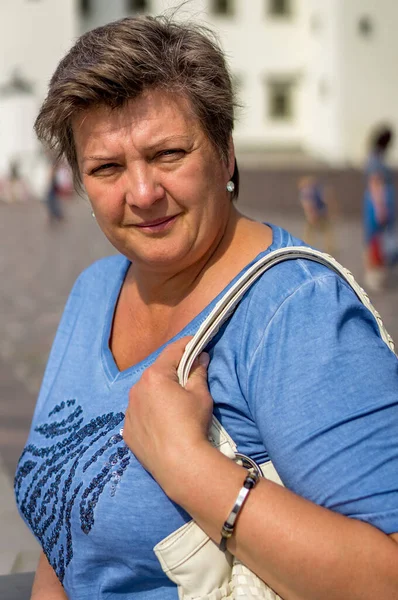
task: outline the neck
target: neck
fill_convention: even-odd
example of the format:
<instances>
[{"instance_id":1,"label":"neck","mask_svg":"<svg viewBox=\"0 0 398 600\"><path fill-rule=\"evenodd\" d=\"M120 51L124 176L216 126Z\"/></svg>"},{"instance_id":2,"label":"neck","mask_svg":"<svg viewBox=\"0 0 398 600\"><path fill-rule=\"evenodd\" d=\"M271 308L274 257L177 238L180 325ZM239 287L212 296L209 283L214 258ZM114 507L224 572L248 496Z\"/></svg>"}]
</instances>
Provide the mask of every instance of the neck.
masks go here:
<instances>
[{"instance_id":1,"label":"neck","mask_svg":"<svg viewBox=\"0 0 398 600\"><path fill-rule=\"evenodd\" d=\"M135 289L141 299L147 306L154 305L165 305L172 307L177 305L195 289L208 271L214 265L225 255L230 247L235 234L238 223L241 217L232 204L229 215L224 227L220 231L207 249L197 260L174 267L172 271L162 272L151 271L143 265L132 263L125 283Z\"/></svg>"}]
</instances>

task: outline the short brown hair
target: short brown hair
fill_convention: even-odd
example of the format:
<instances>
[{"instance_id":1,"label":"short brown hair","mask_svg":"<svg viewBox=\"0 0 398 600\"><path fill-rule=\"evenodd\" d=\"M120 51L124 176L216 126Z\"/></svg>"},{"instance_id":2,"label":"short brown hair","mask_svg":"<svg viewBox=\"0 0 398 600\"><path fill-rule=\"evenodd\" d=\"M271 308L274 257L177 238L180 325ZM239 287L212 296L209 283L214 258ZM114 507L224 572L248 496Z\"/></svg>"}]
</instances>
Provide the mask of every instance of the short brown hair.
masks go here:
<instances>
[{"instance_id":1,"label":"short brown hair","mask_svg":"<svg viewBox=\"0 0 398 600\"><path fill-rule=\"evenodd\" d=\"M166 16L148 17L125 18L94 29L82 35L59 64L50 82L48 93L35 123L35 130L40 140L48 147L54 150L58 158L65 156L72 169L76 185L81 187L81 182L71 124L72 117L78 112L100 104L115 108L121 107L127 101L137 97L149 88L162 88L181 94L188 99L208 138L219 151L223 159L227 160L230 137L233 129L235 101L230 76L223 53L211 31L197 24L177 22ZM234 198L238 195L239 175L236 164L233 179L235 184Z\"/></svg>"}]
</instances>

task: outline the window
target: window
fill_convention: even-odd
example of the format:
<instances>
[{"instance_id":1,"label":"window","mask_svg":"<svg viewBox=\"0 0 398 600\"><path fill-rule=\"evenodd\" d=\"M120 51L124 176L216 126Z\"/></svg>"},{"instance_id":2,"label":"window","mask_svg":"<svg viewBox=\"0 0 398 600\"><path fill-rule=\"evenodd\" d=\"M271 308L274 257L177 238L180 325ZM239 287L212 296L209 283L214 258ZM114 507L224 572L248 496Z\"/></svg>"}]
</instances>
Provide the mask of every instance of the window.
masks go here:
<instances>
[{"instance_id":1,"label":"window","mask_svg":"<svg viewBox=\"0 0 398 600\"><path fill-rule=\"evenodd\" d=\"M223 16L229 16L233 15L234 11L234 0L211 0L211 11L214 15Z\"/></svg>"},{"instance_id":2,"label":"window","mask_svg":"<svg viewBox=\"0 0 398 600\"><path fill-rule=\"evenodd\" d=\"M294 111L293 100L295 84L295 79L289 80L270 80L267 82L268 92L268 116L271 120L278 121L284 121L292 119Z\"/></svg>"},{"instance_id":3,"label":"window","mask_svg":"<svg viewBox=\"0 0 398 600\"><path fill-rule=\"evenodd\" d=\"M268 0L269 4L269 8L268 11L270 15L277 17L286 17L291 15L292 10L291 4L291 0Z\"/></svg>"},{"instance_id":4,"label":"window","mask_svg":"<svg viewBox=\"0 0 398 600\"><path fill-rule=\"evenodd\" d=\"M86 17L90 16L91 12L92 9L90 0L80 0L80 14L84 17Z\"/></svg>"},{"instance_id":5,"label":"window","mask_svg":"<svg viewBox=\"0 0 398 600\"><path fill-rule=\"evenodd\" d=\"M149 0L127 0L127 10L130 12L149 12L150 9L149 4Z\"/></svg>"}]
</instances>

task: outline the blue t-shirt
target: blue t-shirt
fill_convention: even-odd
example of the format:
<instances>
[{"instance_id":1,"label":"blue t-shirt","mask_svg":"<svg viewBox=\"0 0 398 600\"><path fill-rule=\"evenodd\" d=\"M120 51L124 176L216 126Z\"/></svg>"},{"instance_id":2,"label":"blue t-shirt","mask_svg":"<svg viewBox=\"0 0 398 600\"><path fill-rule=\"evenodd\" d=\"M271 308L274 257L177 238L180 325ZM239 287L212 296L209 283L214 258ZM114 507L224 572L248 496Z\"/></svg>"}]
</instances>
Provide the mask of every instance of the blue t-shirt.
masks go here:
<instances>
[{"instance_id":1,"label":"blue t-shirt","mask_svg":"<svg viewBox=\"0 0 398 600\"><path fill-rule=\"evenodd\" d=\"M290 260L273 267L250 288L233 314L207 348L211 356L208 378L216 415L238 445L238 450L261 462L271 457L285 485L304 497L343 514L366 521L387 533L398 532L398 361L379 336L375 320L346 283L326 267L307 260ZM97 261L79 277L69 298L50 355L26 448L21 457L15 480L16 497L21 514L39 540L71 600L178 599L177 588L163 573L152 548L191 517L169 500L151 476L141 467L120 436L129 390L162 349L125 371L119 372L108 345L115 304L130 262L124 257L116 256ZM302 243L278 227L273 227L273 243L267 251ZM216 302L219 296L175 337L194 334Z\"/></svg>"}]
</instances>

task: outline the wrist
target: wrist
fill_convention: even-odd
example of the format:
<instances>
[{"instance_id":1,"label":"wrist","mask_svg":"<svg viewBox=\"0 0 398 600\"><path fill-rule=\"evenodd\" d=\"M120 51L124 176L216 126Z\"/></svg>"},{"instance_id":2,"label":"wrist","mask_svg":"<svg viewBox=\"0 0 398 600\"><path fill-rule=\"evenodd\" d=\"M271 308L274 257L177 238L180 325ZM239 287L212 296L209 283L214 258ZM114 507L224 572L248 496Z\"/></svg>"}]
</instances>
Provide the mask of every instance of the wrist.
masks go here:
<instances>
[{"instance_id":1,"label":"wrist","mask_svg":"<svg viewBox=\"0 0 398 600\"><path fill-rule=\"evenodd\" d=\"M251 491L256 485L260 477L257 471L248 471L242 486L237 497L230 513L224 523L221 529L221 538L219 546L220 550L225 552L227 548L227 543L234 533L236 522L245 503Z\"/></svg>"},{"instance_id":2,"label":"wrist","mask_svg":"<svg viewBox=\"0 0 398 600\"><path fill-rule=\"evenodd\" d=\"M168 497L181 506L185 507L186 497L190 497L191 491L197 486L203 485L203 482L212 468L215 460L220 453L217 449L213 447L207 438L203 438L192 442L175 445L166 451L164 457L164 462L167 466L163 471L162 481L158 481Z\"/></svg>"},{"instance_id":3,"label":"wrist","mask_svg":"<svg viewBox=\"0 0 398 600\"><path fill-rule=\"evenodd\" d=\"M217 450L207 441L199 445L193 455L186 453L181 460L172 477L167 477L167 483L162 487L167 495L193 517L200 525L211 522L213 526L210 535L219 543L221 527L230 513L238 494L242 487L247 471L244 467L240 466Z\"/></svg>"}]
</instances>

